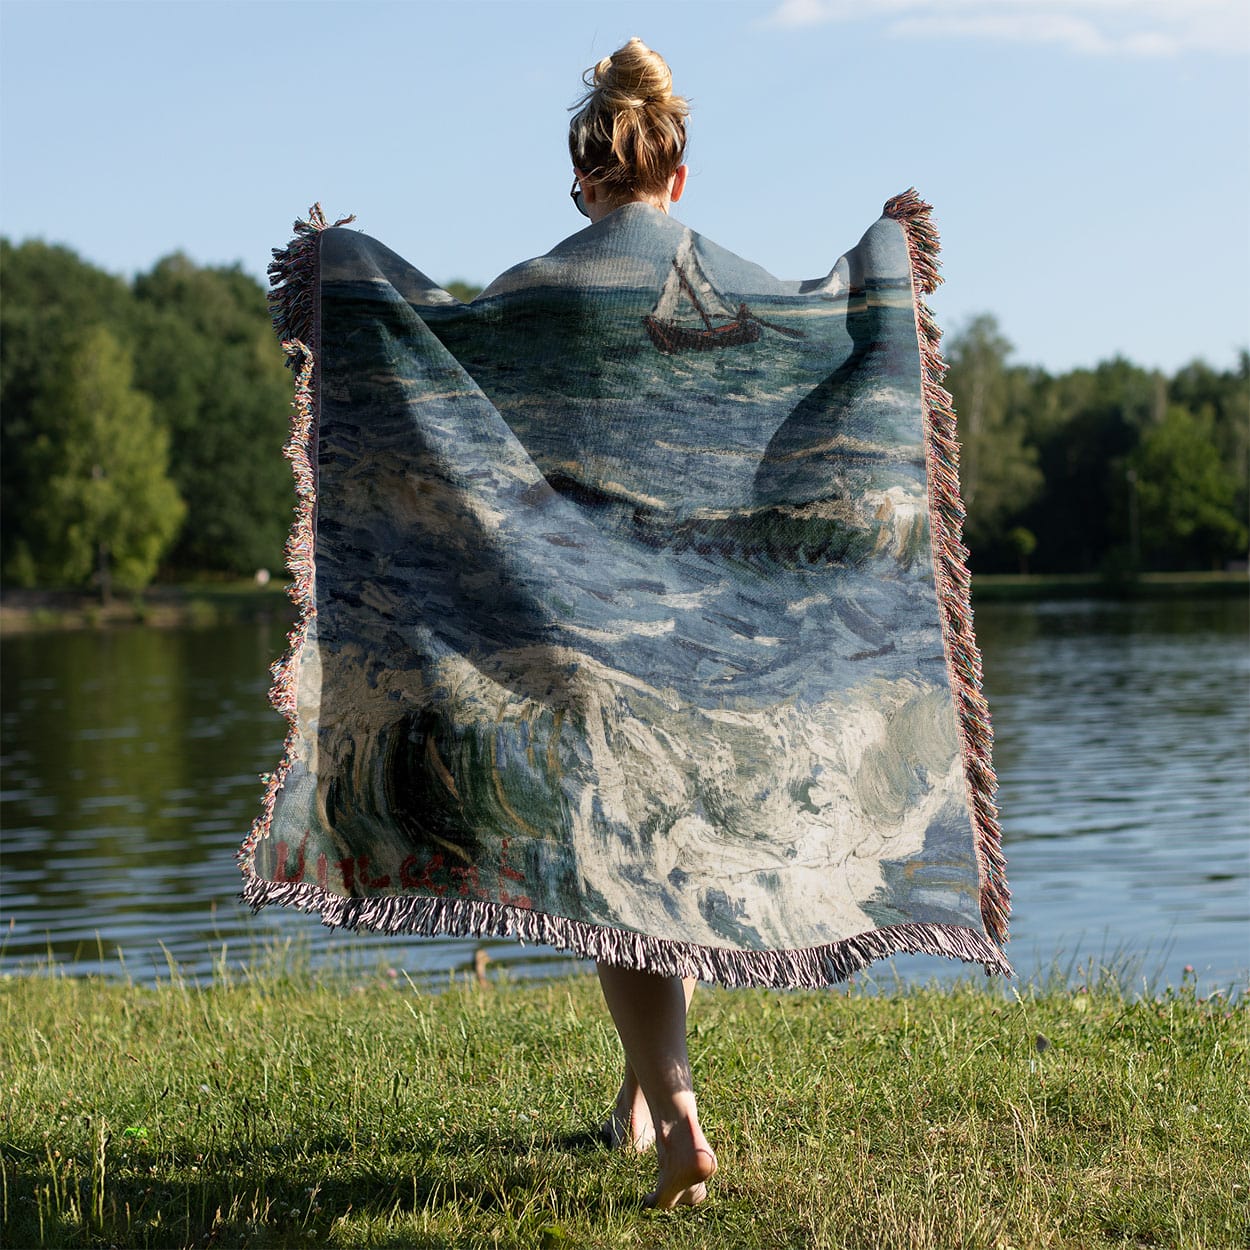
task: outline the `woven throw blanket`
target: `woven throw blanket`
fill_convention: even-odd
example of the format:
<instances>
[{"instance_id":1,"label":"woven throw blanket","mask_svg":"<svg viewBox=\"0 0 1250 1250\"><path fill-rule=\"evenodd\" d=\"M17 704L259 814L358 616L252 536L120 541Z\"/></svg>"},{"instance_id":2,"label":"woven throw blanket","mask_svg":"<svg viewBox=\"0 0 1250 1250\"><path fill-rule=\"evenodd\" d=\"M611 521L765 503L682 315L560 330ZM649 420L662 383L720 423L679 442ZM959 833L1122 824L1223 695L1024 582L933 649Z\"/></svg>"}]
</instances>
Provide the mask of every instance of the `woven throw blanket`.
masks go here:
<instances>
[{"instance_id":1,"label":"woven throw blanket","mask_svg":"<svg viewBox=\"0 0 1250 1250\"><path fill-rule=\"evenodd\" d=\"M241 855L246 902L295 904L333 925L425 934L509 935L631 967L737 985L822 986L892 952L932 952L1003 972L1008 902L993 795L990 736L971 621L951 401L939 384L938 332L920 298L936 284L937 241L925 203L905 192L823 278L782 282L646 204L630 204L499 278L466 306L382 244L313 212L273 264L275 322L298 374L291 456L300 503L288 553L300 615L288 657L275 666L274 702L291 722L286 748Z\"/></svg>"}]
</instances>

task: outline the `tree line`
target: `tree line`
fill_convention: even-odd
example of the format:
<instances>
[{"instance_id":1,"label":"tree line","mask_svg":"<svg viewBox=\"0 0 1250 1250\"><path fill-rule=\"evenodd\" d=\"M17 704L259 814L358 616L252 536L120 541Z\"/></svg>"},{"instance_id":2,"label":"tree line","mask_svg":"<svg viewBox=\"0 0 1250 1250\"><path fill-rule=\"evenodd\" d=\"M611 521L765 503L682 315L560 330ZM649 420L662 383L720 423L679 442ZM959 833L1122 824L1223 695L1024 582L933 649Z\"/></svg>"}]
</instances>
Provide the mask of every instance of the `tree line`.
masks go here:
<instances>
[{"instance_id":1,"label":"tree line","mask_svg":"<svg viewBox=\"0 0 1250 1250\"><path fill-rule=\"evenodd\" d=\"M964 536L973 552L973 571L1085 572L1124 577L1137 572L1212 569L1245 559L1250 508L1250 355L1243 349L1235 368L1221 371L1195 360L1169 377L1119 358L1054 376L1035 366L1011 363L1012 349L992 317L982 315L948 341L946 385L955 398L962 444L961 482L968 513Z\"/></svg>"},{"instance_id":2,"label":"tree line","mask_svg":"<svg viewBox=\"0 0 1250 1250\"><path fill-rule=\"evenodd\" d=\"M129 282L94 267L66 247L0 240L0 577L7 585L140 589L157 576L246 575L279 567L294 504L289 468L279 454L288 430L291 382L271 329L263 287L239 267L203 267L176 253ZM963 446L961 471L974 571L1102 572L1207 569L1245 558L1250 492L1250 354L1225 372L1196 361L1169 377L1119 359L1057 375L1012 361L1012 349L991 316L981 316L947 341L946 350ZM476 289L454 282L453 293L469 299Z\"/></svg>"},{"instance_id":3,"label":"tree line","mask_svg":"<svg viewBox=\"0 0 1250 1250\"><path fill-rule=\"evenodd\" d=\"M271 330L263 288L239 268L199 267L180 254L167 257L130 283L102 271L63 247L0 240L0 412L0 576L6 584L140 589L160 572L242 574L279 566L292 508L290 469L280 455L288 427L291 383Z\"/></svg>"}]
</instances>

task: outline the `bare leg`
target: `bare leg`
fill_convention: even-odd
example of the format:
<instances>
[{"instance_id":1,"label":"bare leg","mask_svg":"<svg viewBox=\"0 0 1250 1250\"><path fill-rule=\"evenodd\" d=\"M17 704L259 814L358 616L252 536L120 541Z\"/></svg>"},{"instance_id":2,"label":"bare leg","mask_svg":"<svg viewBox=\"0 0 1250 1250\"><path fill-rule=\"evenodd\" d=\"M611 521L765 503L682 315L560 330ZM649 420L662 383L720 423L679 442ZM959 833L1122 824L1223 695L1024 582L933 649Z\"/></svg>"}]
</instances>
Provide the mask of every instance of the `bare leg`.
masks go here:
<instances>
[{"instance_id":1,"label":"bare leg","mask_svg":"<svg viewBox=\"0 0 1250 1250\"><path fill-rule=\"evenodd\" d=\"M626 1056L623 1081L608 1119L601 1129L601 1136L609 1146L644 1152L655 1144L655 1132L650 1111L631 1063ZM684 978L682 983L687 1011L698 981L694 978Z\"/></svg>"},{"instance_id":2,"label":"bare leg","mask_svg":"<svg viewBox=\"0 0 1250 1250\"><path fill-rule=\"evenodd\" d=\"M700 1203L706 1196L706 1182L716 1170L716 1159L699 1125L686 1044L687 990L680 978L658 976L599 963L598 968L601 985L631 1068L650 1108L659 1165L658 1187L647 1197L648 1205L663 1208Z\"/></svg>"},{"instance_id":3,"label":"bare leg","mask_svg":"<svg viewBox=\"0 0 1250 1250\"><path fill-rule=\"evenodd\" d=\"M642 1153L654 1145L655 1135L650 1111L631 1065L627 1058L623 1080L608 1118L600 1130L600 1134L605 1143L614 1148L630 1149Z\"/></svg>"}]
</instances>

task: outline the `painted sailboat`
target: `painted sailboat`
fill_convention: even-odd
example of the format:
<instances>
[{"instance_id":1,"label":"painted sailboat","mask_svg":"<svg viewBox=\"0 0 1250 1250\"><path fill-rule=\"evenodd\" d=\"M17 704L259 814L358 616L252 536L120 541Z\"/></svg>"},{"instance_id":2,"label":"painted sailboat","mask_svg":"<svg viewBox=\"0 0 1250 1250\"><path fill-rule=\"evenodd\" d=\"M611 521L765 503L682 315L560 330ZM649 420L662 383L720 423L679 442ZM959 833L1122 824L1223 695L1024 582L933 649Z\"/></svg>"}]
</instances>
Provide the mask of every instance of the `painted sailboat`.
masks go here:
<instances>
[{"instance_id":1,"label":"painted sailboat","mask_svg":"<svg viewBox=\"0 0 1250 1250\"><path fill-rule=\"evenodd\" d=\"M684 350L700 351L749 344L758 341L765 326L795 338L805 337L802 332L761 320L752 313L745 302L740 302L734 310L709 279L698 258L691 234L688 230L682 239L656 303L650 314L643 317L643 323L654 345L662 352L669 354ZM681 322L676 318L684 311L683 300L691 304L702 325Z\"/></svg>"}]
</instances>

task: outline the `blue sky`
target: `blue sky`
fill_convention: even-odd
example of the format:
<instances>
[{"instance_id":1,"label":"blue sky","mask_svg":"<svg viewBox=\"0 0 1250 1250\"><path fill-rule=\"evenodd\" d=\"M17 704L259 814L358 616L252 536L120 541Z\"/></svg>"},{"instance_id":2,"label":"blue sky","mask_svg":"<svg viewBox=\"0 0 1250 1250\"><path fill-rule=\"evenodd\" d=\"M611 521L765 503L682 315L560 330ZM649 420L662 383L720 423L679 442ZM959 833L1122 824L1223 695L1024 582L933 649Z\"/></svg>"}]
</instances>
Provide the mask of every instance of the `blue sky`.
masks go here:
<instances>
[{"instance_id":1,"label":"blue sky","mask_svg":"<svg viewBox=\"0 0 1250 1250\"><path fill-rule=\"evenodd\" d=\"M484 282L517 261L544 252L583 223L568 201L567 110L580 91L580 71L636 33L665 55L692 107L689 190L677 214L689 225L783 277L813 277L856 242L889 196L913 184L935 205L948 281L932 302L948 331L980 311L994 312L1021 359L1059 371L1116 355L1169 370L1199 355L1224 368L1250 340L1246 291L1250 289L1250 6L1239 0L673 0L661 4L519 0L160 2L0 0L0 227L9 238L61 241L104 268L128 275L179 249L203 263L240 263L258 276L295 216L319 199L329 214L344 213L436 278Z\"/></svg>"}]
</instances>

